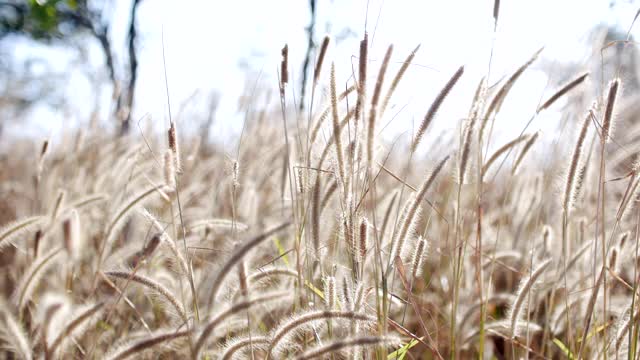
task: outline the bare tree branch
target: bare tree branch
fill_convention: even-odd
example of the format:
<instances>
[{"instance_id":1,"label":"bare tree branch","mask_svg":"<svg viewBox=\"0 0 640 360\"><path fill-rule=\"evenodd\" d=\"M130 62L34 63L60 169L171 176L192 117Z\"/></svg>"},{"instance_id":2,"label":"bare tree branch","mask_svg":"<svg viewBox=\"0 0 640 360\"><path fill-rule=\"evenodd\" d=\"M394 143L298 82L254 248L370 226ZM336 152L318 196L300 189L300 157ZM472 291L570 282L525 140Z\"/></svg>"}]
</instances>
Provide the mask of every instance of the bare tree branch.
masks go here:
<instances>
[{"instance_id":1,"label":"bare tree branch","mask_svg":"<svg viewBox=\"0 0 640 360\"><path fill-rule=\"evenodd\" d=\"M301 85L301 89L299 107L300 112L304 111L305 103L305 97L307 84L308 80L308 76L309 68L311 64L311 53L315 47L314 38L315 34L316 14L316 10L317 0L309 0L310 10L311 16L310 23L306 30L308 37L307 49L303 65Z\"/></svg>"},{"instance_id":2,"label":"bare tree branch","mask_svg":"<svg viewBox=\"0 0 640 360\"><path fill-rule=\"evenodd\" d=\"M130 24L128 34L129 67L129 82L126 94L126 101L123 108L125 112L125 116L121 125L121 134L124 134L128 132L130 127L131 114L133 106L134 100L135 87L137 79L137 73L138 63L135 45L137 34L136 28L137 8L141 1L142 0L134 0L131 9Z\"/></svg>"}]
</instances>

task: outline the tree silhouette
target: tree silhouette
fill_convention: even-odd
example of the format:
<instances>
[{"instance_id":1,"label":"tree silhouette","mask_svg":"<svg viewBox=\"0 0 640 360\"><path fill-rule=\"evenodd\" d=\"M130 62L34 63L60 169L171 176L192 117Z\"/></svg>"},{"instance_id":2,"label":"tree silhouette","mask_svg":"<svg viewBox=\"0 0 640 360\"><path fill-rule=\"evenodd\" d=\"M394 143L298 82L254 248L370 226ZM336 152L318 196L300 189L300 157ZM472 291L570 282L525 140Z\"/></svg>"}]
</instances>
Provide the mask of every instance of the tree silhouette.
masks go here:
<instances>
[{"instance_id":1,"label":"tree silhouette","mask_svg":"<svg viewBox=\"0 0 640 360\"><path fill-rule=\"evenodd\" d=\"M78 37L89 36L99 43L104 57L104 65L113 88L114 107L113 112L114 116L120 123L121 134L129 131L131 119L131 109L133 108L138 66L136 46L137 31L136 27L137 9L142 0L133 0L130 9L130 21L127 34L128 50L128 67L120 73L115 65L114 54L109 38L112 18L105 10L111 2L107 0L23 0L21 1L0 1L0 41L10 36L23 36L44 44L61 43L69 43Z\"/></svg>"}]
</instances>

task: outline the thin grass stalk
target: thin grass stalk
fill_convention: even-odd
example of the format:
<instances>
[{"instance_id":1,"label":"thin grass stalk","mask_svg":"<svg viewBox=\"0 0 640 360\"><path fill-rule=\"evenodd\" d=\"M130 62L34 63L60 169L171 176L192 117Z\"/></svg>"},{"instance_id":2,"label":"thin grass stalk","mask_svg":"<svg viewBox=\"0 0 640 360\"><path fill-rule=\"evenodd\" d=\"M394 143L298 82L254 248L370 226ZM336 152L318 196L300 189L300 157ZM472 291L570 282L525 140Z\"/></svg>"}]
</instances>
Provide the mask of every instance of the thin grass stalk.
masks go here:
<instances>
[{"instance_id":1,"label":"thin grass stalk","mask_svg":"<svg viewBox=\"0 0 640 360\"><path fill-rule=\"evenodd\" d=\"M12 239L24 232L32 228L45 218L42 216L32 216L34 217L29 217L9 223L4 226L0 229L0 251L10 243Z\"/></svg>"},{"instance_id":2,"label":"thin grass stalk","mask_svg":"<svg viewBox=\"0 0 640 360\"><path fill-rule=\"evenodd\" d=\"M630 359L635 359L637 348L637 343L640 336L640 331L637 330L640 328L632 323L631 322L629 332L629 344L631 344ZM637 259L640 253L640 208L638 208L637 212L635 232L635 238L636 242L635 247L635 258ZM630 312L632 315L637 305L636 300L636 296L632 296ZM633 281L633 294L637 294L637 281ZM634 269L634 279L638 279L638 268L637 265Z\"/></svg>"},{"instance_id":3,"label":"thin grass stalk","mask_svg":"<svg viewBox=\"0 0 640 360\"><path fill-rule=\"evenodd\" d=\"M136 195L129 201L122 208L118 210L113 218L109 223L102 241L100 250L98 254L97 271L101 268L105 253L110 246L111 241L115 231L119 224L126 218L127 214L139 204L145 200L151 195L161 190L161 188L157 186L153 186Z\"/></svg>"}]
</instances>

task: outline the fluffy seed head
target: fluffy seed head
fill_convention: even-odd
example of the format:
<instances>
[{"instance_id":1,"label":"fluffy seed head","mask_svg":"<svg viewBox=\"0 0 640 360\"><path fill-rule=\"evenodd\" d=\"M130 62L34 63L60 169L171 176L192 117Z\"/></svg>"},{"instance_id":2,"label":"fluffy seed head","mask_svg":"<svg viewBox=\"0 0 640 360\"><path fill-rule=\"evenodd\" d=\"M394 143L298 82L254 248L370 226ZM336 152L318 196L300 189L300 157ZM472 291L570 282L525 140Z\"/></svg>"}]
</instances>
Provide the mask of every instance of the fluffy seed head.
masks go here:
<instances>
[{"instance_id":1,"label":"fluffy seed head","mask_svg":"<svg viewBox=\"0 0 640 360\"><path fill-rule=\"evenodd\" d=\"M568 215L571 212L573 205L578 193L579 175L579 168L581 165L581 157L583 150L584 141L585 141L589 125L591 121L591 113L589 113L583 122L573 153L566 180L563 204L562 204L564 212Z\"/></svg>"},{"instance_id":2,"label":"fluffy seed head","mask_svg":"<svg viewBox=\"0 0 640 360\"><path fill-rule=\"evenodd\" d=\"M516 299L510 311L510 322L511 336L514 338L519 335L518 330L519 329L518 324L524 317L525 305L527 297L539 278L551 263L551 259L547 259L541 263L531 272L530 276L523 280L519 286Z\"/></svg>"},{"instance_id":3,"label":"fluffy seed head","mask_svg":"<svg viewBox=\"0 0 640 360\"><path fill-rule=\"evenodd\" d=\"M620 235L619 244L618 246L619 248L624 250L624 247L628 238L629 238L630 232L627 231Z\"/></svg>"},{"instance_id":4,"label":"fluffy seed head","mask_svg":"<svg viewBox=\"0 0 640 360\"><path fill-rule=\"evenodd\" d=\"M63 237L66 251L74 261L79 259L81 255L81 248L82 250L81 242L80 219L77 210L73 209L70 214L68 218L63 221Z\"/></svg>"},{"instance_id":5,"label":"fluffy seed head","mask_svg":"<svg viewBox=\"0 0 640 360\"><path fill-rule=\"evenodd\" d=\"M618 251L619 253L618 247L613 247L610 252L609 257L609 269L615 273L617 272L618 258Z\"/></svg>"},{"instance_id":6,"label":"fluffy seed head","mask_svg":"<svg viewBox=\"0 0 640 360\"><path fill-rule=\"evenodd\" d=\"M336 308L337 302L337 296L336 281L335 277L331 276L324 277L324 291L325 303L328 310L332 310L332 309Z\"/></svg>"},{"instance_id":7,"label":"fluffy seed head","mask_svg":"<svg viewBox=\"0 0 640 360\"><path fill-rule=\"evenodd\" d=\"M280 72L281 72L281 95L283 95L284 90L285 86L288 82L289 78L288 69L288 44L285 44L281 51L281 56L282 56Z\"/></svg>"},{"instance_id":8,"label":"fluffy seed head","mask_svg":"<svg viewBox=\"0 0 640 360\"><path fill-rule=\"evenodd\" d=\"M607 95L607 101L603 118L602 129L602 141L608 142L614 127L615 115L614 111L617 98L620 91L619 90L622 81L618 78L613 79L609 85L609 89Z\"/></svg>"},{"instance_id":9,"label":"fluffy seed head","mask_svg":"<svg viewBox=\"0 0 640 360\"><path fill-rule=\"evenodd\" d=\"M49 139L45 139L42 144L40 152L40 156L41 158L45 156L46 155L49 148Z\"/></svg>"},{"instance_id":10,"label":"fluffy seed head","mask_svg":"<svg viewBox=\"0 0 640 360\"><path fill-rule=\"evenodd\" d=\"M303 167L299 166L295 166L296 171L295 173L297 190L299 194L302 194L306 192L305 170Z\"/></svg>"},{"instance_id":11,"label":"fluffy seed head","mask_svg":"<svg viewBox=\"0 0 640 360\"><path fill-rule=\"evenodd\" d=\"M530 137L529 138L523 147L517 158L513 167L512 173L515 174L518 170L525 156L531 148L539 136L539 132L536 132Z\"/></svg>"},{"instance_id":12,"label":"fluffy seed head","mask_svg":"<svg viewBox=\"0 0 640 360\"><path fill-rule=\"evenodd\" d=\"M168 131L168 142L169 148L173 154L173 165L176 173L178 174L182 172L182 164L181 159L180 146L177 135L176 130L175 122L171 122L170 127Z\"/></svg>"},{"instance_id":13,"label":"fluffy seed head","mask_svg":"<svg viewBox=\"0 0 640 360\"><path fill-rule=\"evenodd\" d=\"M358 246L359 254L359 260L361 264L365 261L368 244L368 229L369 225L368 221L366 217L362 217L360 224L359 233L359 242Z\"/></svg>"},{"instance_id":14,"label":"fluffy seed head","mask_svg":"<svg viewBox=\"0 0 640 360\"><path fill-rule=\"evenodd\" d=\"M169 130L167 132L168 141L168 145L169 149L171 149L172 153L177 151L177 146L176 131L175 126L173 122L171 122Z\"/></svg>"},{"instance_id":15,"label":"fluffy seed head","mask_svg":"<svg viewBox=\"0 0 640 360\"><path fill-rule=\"evenodd\" d=\"M538 113L545 109L549 108L553 103L579 85L585 81L590 73L586 73L582 74L570 82L563 86L555 93L546 100L537 110Z\"/></svg>"},{"instance_id":16,"label":"fluffy seed head","mask_svg":"<svg viewBox=\"0 0 640 360\"><path fill-rule=\"evenodd\" d=\"M411 146L411 152L414 152L418 146L425 132L429 125L432 121L441 105L452 89L458 81L462 75L464 71L464 66L458 67L458 69L441 90L431 105L420 126L418 129Z\"/></svg>"},{"instance_id":17,"label":"fluffy seed head","mask_svg":"<svg viewBox=\"0 0 640 360\"><path fill-rule=\"evenodd\" d=\"M363 40L362 39L360 43L359 54L359 63L358 92L358 96L356 105L355 116L356 122L360 119L362 114L364 110L365 99L366 95L366 80L367 72L368 50L368 33L365 32Z\"/></svg>"},{"instance_id":18,"label":"fluffy seed head","mask_svg":"<svg viewBox=\"0 0 640 360\"><path fill-rule=\"evenodd\" d=\"M232 186L237 188L239 185L239 164L237 160L234 160L232 166Z\"/></svg>"},{"instance_id":19,"label":"fluffy seed head","mask_svg":"<svg viewBox=\"0 0 640 360\"><path fill-rule=\"evenodd\" d=\"M322 67L326 54L330 40L330 39L329 35L325 36L322 43L320 47L320 51L317 60L316 65L314 71L314 83L318 83L317 82L319 78Z\"/></svg>"},{"instance_id":20,"label":"fluffy seed head","mask_svg":"<svg viewBox=\"0 0 640 360\"><path fill-rule=\"evenodd\" d=\"M414 247L413 255L412 260L412 272L413 278L420 276L422 270L422 266L423 260L426 255L428 251L428 244L427 240L420 235Z\"/></svg>"},{"instance_id":21,"label":"fluffy seed head","mask_svg":"<svg viewBox=\"0 0 640 360\"><path fill-rule=\"evenodd\" d=\"M172 189L174 189L176 185L175 178L175 169L174 162L173 153L169 148L164 155L164 176L165 184Z\"/></svg>"}]
</instances>

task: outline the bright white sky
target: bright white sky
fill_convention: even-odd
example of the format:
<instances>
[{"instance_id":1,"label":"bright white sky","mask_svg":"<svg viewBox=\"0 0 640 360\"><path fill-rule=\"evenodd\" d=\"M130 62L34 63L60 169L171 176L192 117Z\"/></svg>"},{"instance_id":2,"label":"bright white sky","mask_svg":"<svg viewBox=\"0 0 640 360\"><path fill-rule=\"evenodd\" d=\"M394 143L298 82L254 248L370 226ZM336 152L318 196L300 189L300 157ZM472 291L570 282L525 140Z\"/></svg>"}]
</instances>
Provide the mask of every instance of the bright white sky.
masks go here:
<instances>
[{"instance_id":1,"label":"bright white sky","mask_svg":"<svg viewBox=\"0 0 640 360\"><path fill-rule=\"evenodd\" d=\"M262 72L262 81L276 89L276 72L283 44L289 43L290 64L301 65L306 47L305 27L309 21L308 1L302 0L243 0L221 1L193 0L145 0L139 7L139 73L134 119L149 112L158 124L166 124L167 110L162 55L162 31L164 38L171 105L174 114L185 99L199 89L203 100L214 89L222 95L214 135L240 131L242 118L237 113L237 99L246 88L247 70L240 67L239 62L245 62L254 73ZM465 72L459 84L446 102L436 122L440 128L455 126L466 113L475 87L482 76L486 75L493 36L492 0L457 0L437 1L369 0L367 29L371 44L369 69L376 70L388 44L395 44L393 60L400 62L419 43L422 47L392 101L389 117L404 107L389 130L390 134L411 129L411 121L418 122L441 87L460 65L465 65ZM608 0L502 0L491 71L491 82L509 74L543 45L543 61L582 62L589 54L586 47L588 33L596 24L618 24L627 30L637 10L637 5L621 0L610 10ZM318 2L317 40L327 33L334 39L348 28L354 33L339 43L332 42L327 59L336 63L339 79L346 80L351 74L351 62L357 63L358 43L364 32L367 7L367 0L322 0ZM40 108L30 113L36 134L56 133L69 124L86 123L93 106L92 88L82 76L74 75L68 83L67 92L77 100L78 110L70 116L48 109ZM534 66L517 85L502 112L516 124L524 124L546 90L547 76ZM126 49L126 32L130 0L116 1L116 21L112 26L112 45L118 53ZM62 67L67 60L63 51L46 49L19 42L13 51L17 59L39 54ZM90 53L95 63L101 64L101 54L94 45ZM328 83L328 61L324 69L324 84ZM300 71L293 68L292 76L297 83ZM400 64L396 64L390 68L392 75ZM369 83L376 81L373 70ZM109 90L104 90L104 98L109 98ZM25 131L14 127L8 131ZM204 106L203 101L193 106Z\"/></svg>"}]
</instances>

